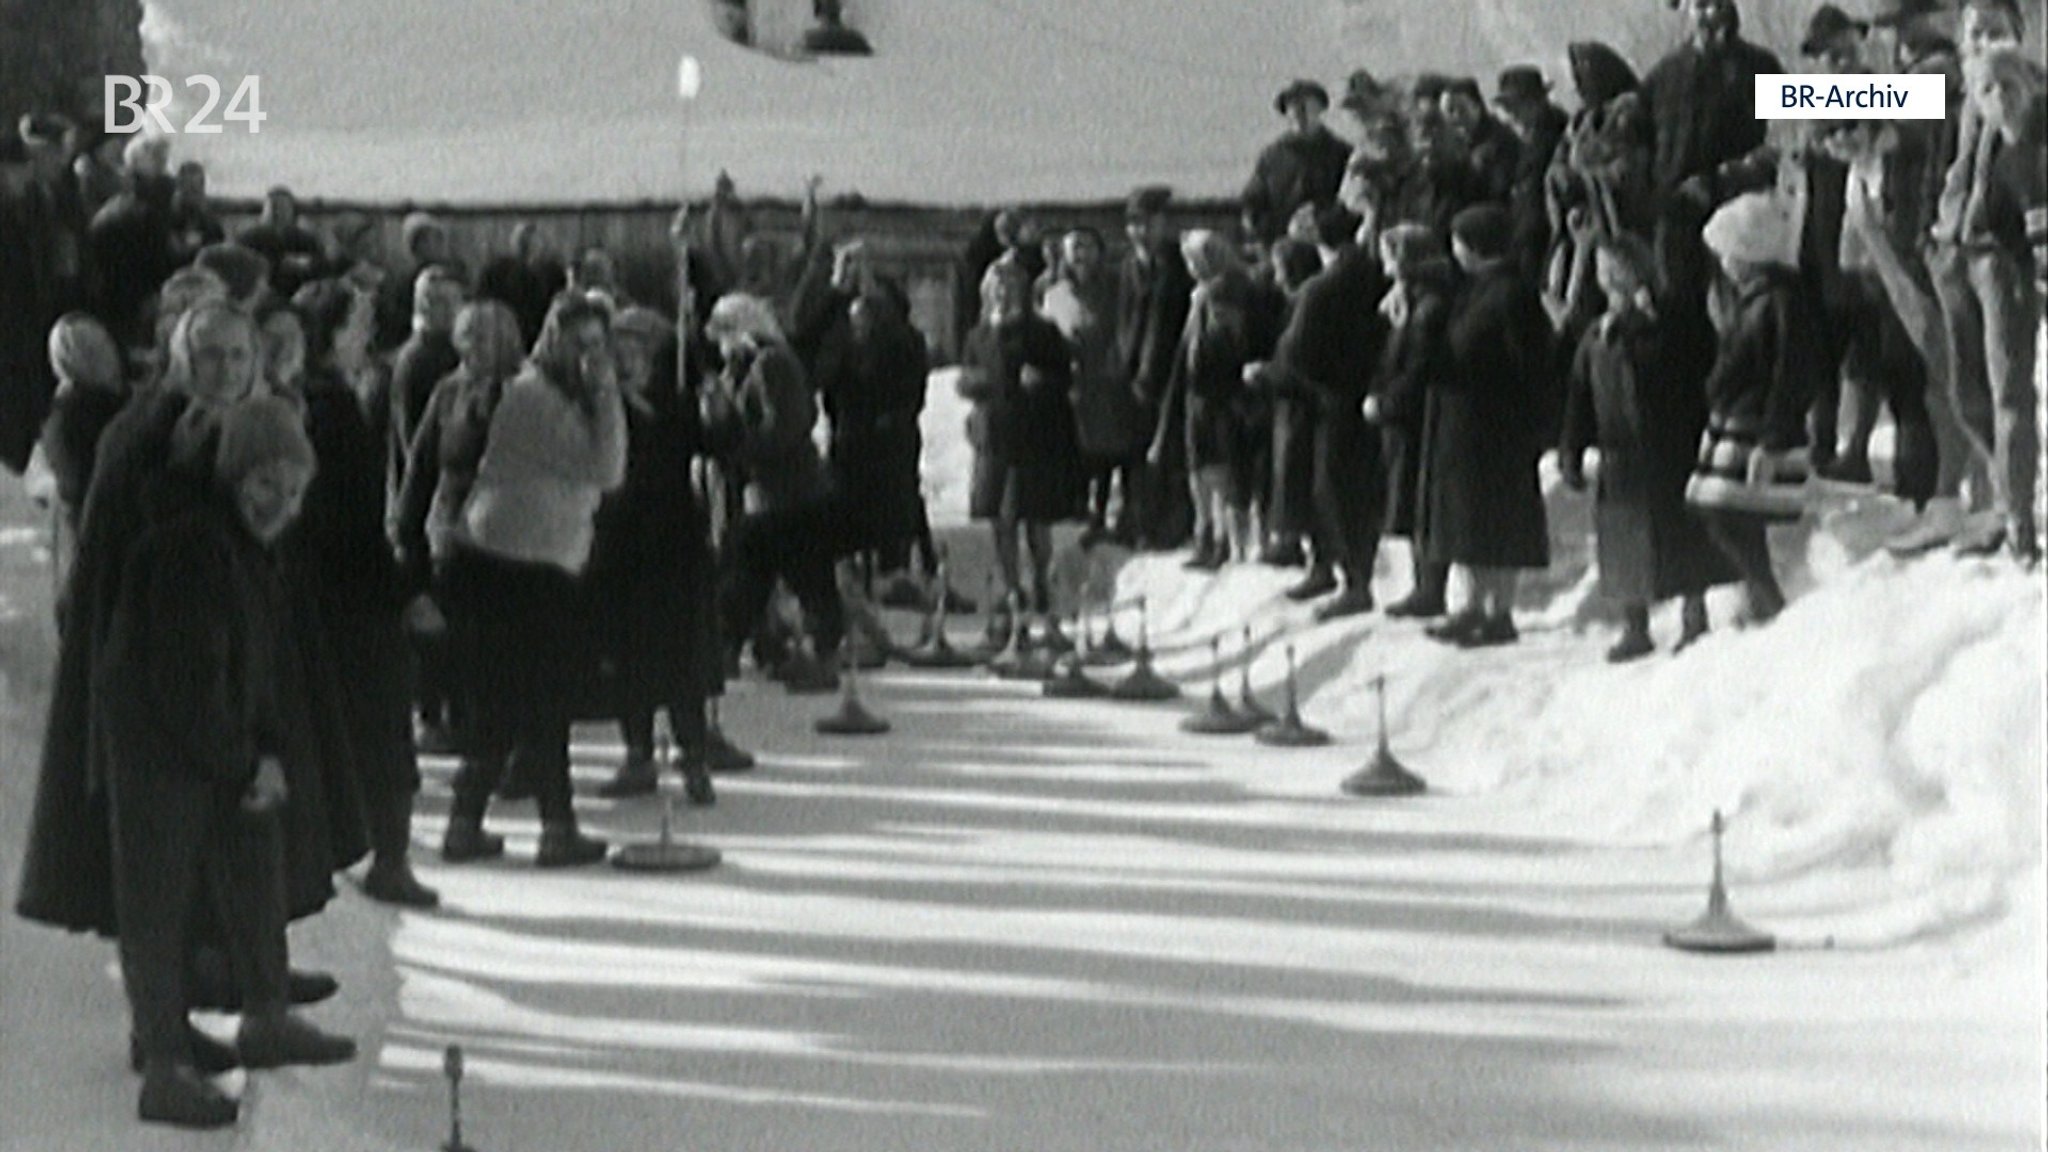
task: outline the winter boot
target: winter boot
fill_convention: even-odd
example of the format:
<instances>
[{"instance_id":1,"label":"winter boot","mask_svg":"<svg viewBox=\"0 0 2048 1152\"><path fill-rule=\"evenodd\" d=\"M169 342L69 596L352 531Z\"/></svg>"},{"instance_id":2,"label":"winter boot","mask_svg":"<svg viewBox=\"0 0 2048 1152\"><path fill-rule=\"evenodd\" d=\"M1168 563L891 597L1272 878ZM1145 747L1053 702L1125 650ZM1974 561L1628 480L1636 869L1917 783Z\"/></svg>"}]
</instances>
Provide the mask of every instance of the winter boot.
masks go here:
<instances>
[{"instance_id":1,"label":"winter boot","mask_svg":"<svg viewBox=\"0 0 2048 1152\"><path fill-rule=\"evenodd\" d=\"M840 686L839 658L836 652L822 657L812 655L800 649L783 665L781 680L790 695L821 695L838 691Z\"/></svg>"},{"instance_id":2,"label":"winter boot","mask_svg":"<svg viewBox=\"0 0 2048 1152\"><path fill-rule=\"evenodd\" d=\"M362 881L361 890L371 899L401 907L430 908L438 905L440 895L417 880L409 863L413 798L409 793L386 798L368 813L373 824L373 860Z\"/></svg>"},{"instance_id":3,"label":"winter boot","mask_svg":"<svg viewBox=\"0 0 2048 1152\"><path fill-rule=\"evenodd\" d=\"M1674 655L1682 652L1706 636L1710 627L1706 602L1702 595L1685 598L1681 613L1681 635L1673 650Z\"/></svg>"},{"instance_id":4,"label":"winter boot","mask_svg":"<svg viewBox=\"0 0 2048 1152\"><path fill-rule=\"evenodd\" d=\"M1627 606L1623 632L1617 641L1606 653L1607 662L1617 664L1629 662L1651 654L1656 649L1649 632L1649 613L1647 607L1636 605Z\"/></svg>"},{"instance_id":5,"label":"winter boot","mask_svg":"<svg viewBox=\"0 0 2048 1152\"><path fill-rule=\"evenodd\" d=\"M1439 623L1425 629L1425 633L1430 639L1461 646L1467 638L1476 634L1487 622L1487 617L1476 608L1466 608Z\"/></svg>"},{"instance_id":6,"label":"winter boot","mask_svg":"<svg viewBox=\"0 0 2048 1152\"><path fill-rule=\"evenodd\" d=\"M547 869L582 866L602 862L606 857L609 848L604 841L582 835L574 820L544 821L535 861L537 867Z\"/></svg>"},{"instance_id":7,"label":"winter boot","mask_svg":"<svg viewBox=\"0 0 2048 1152\"><path fill-rule=\"evenodd\" d=\"M245 1016L237 1032L237 1048L246 1069L271 1069L294 1065L325 1065L343 1063L356 1058L357 1046L353 1039L325 1032L292 1013L282 1010Z\"/></svg>"},{"instance_id":8,"label":"winter boot","mask_svg":"<svg viewBox=\"0 0 2048 1152\"><path fill-rule=\"evenodd\" d=\"M1313 614L1316 622L1325 623L1371 612L1375 604L1369 586L1359 583L1347 586L1341 594L1317 607Z\"/></svg>"},{"instance_id":9,"label":"winter boot","mask_svg":"<svg viewBox=\"0 0 2048 1152\"><path fill-rule=\"evenodd\" d=\"M633 750L611 779L599 787L597 795L610 799L630 798L653 794L659 788L659 773L651 754Z\"/></svg>"},{"instance_id":10,"label":"winter boot","mask_svg":"<svg viewBox=\"0 0 2048 1152\"><path fill-rule=\"evenodd\" d=\"M684 778L685 795L692 806L707 807L716 803L716 795L709 764L700 756L685 755L679 762L678 766Z\"/></svg>"},{"instance_id":11,"label":"winter boot","mask_svg":"<svg viewBox=\"0 0 2048 1152\"><path fill-rule=\"evenodd\" d=\"M1963 516L1959 502L1953 497L1937 497L1927 503L1914 523L1885 542L1885 549L1897 558L1909 558L1930 552L1952 541L1961 529Z\"/></svg>"},{"instance_id":12,"label":"winter boot","mask_svg":"<svg viewBox=\"0 0 2048 1152\"><path fill-rule=\"evenodd\" d=\"M1292 602L1301 603L1315 600L1338 590L1339 586L1334 572L1331 567L1319 561L1311 567L1302 580L1285 591L1284 596Z\"/></svg>"},{"instance_id":13,"label":"winter boot","mask_svg":"<svg viewBox=\"0 0 2048 1152\"><path fill-rule=\"evenodd\" d=\"M239 1104L208 1082L191 1065L165 1060L151 1060L144 1069L138 1107L139 1118L144 1122L193 1129L217 1129L233 1125L239 1117Z\"/></svg>"},{"instance_id":14,"label":"winter boot","mask_svg":"<svg viewBox=\"0 0 2048 1152\"><path fill-rule=\"evenodd\" d=\"M504 837L484 831L481 816L472 817L452 815L445 831L441 851L442 859L448 863L460 863L502 857L505 851Z\"/></svg>"},{"instance_id":15,"label":"winter boot","mask_svg":"<svg viewBox=\"0 0 2048 1152\"><path fill-rule=\"evenodd\" d=\"M1518 641L1519 634L1510 615L1503 613L1499 615L1482 617L1475 627L1455 641L1459 648L1472 649L1512 645Z\"/></svg>"},{"instance_id":16,"label":"winter boot","mask_svg":"<svg viewBox=\"0 0 2048 1152\"><path fill-rule=\"evenodd\" d=\"M195 950L190 961L187 980L187 1000L191 1008L234 1012L243 1008L242 993L226 953L215 947L202 947ZM339 989L337 978L326 972L293 969L287 973L287 993L290 1004L303 1005L321 1002L335 995Z\"/></svg>"}]
</instances>

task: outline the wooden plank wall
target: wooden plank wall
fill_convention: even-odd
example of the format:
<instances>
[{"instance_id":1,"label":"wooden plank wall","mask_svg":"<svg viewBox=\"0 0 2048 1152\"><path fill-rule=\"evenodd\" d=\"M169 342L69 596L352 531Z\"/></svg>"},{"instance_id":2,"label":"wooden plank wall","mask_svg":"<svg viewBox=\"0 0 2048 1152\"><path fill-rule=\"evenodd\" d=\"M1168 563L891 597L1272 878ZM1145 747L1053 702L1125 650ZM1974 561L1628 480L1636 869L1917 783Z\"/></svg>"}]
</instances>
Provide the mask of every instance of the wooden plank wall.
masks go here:
<instances>
[{"instance_id":1,"label":"wooden plank wall","mask_svg":"<svg viewBox=\"0 0 2048 1152\"><path fill-rule=\"evenodd\" d=\"M368 218L375 226L375 245L387 254L400 252L402 220L412 211L430 211L448 224L455 254L473 270L507 247L514 225L532 221L558 257L567 259L586 247L601 246L613 253L628 293L672 308L674 267L666 235L675 202L598 203L571 205L500 205L370 204L308 200L300 208L307 223L319 231L346 217ZM957 296L959 257L986 214L986 209L842 204L826 206L826 231L834 238L864 237L874 266L902 281L912 300L914 321L931 341L937 362L948 363L957 355L958 310L967 305ZM1088 224L1100 230L1116 252L1123 248L1122 203L1026 205L1024 211L1053 231ZM792 258L800 241L800 213L790 202L749 202L755 231L775 238ZM1175 208L1175 221L1181 227L1229 227L1236 216L1233 205L1192 203ZM243 201L218 204L231 234L254 220L259 204Z\"/></svg>"}]
</instances>

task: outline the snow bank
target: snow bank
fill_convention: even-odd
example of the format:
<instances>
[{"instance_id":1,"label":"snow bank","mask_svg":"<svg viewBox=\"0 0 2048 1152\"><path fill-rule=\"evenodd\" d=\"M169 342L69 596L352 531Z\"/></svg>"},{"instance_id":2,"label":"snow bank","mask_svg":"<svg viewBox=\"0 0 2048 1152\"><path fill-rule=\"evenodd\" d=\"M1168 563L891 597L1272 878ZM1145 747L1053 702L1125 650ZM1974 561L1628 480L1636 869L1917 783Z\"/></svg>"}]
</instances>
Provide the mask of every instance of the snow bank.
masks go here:
<instances>
[{"instance_id":1,"label":"snow bank","mask_svg":"<svg viewBox=\"0 0 2048 1152\"><path fill-rule=\"evenodd\" d=\"M1426 639L1417 625L1378 618L1320 627L1280 595L1292 575L1253 568L1191 577L1174 557L1132 557L1115 579L1120 601L1145 596L1166 671L1201 682L1208 674L1208 636L1224 633L1230 662L1245 624L1260 637L1253 681L1269 688L1284 678L1283 641L1298 650L1305 712L1344 740L1366 743L1377 731L1373 677L1385 674L1393 747L1442 794L1498 805L1504 821L1538 834L1609 846L1671 847L1700 837L1712 809L1727 811L1730 878L1787 886L1775 919L1788 930L1844 943L1887 944L2003 916L2017 892L2036 890L2042 853L2044 624L2043 583L2002 563L1960 563L1944 556L1902 565L1874 547L1902 513L1884 501L1829 511L1812 531L1784 530L1776 544L1797 590L1791 609L1766 630L1717 632L1679 658L1663 654L1617 669L1601 659L1611 634L1588 561L1589 497L1551 493L1557 565L1523 595L1521 645L1488 653L1463 653ZM1391 544L1377 584L1383 599L1406 591L1406 554ZM1667 647L1678 627L1668 606L1654 624ZM1711 598L1718 622L1733 615L1731 589ZM1119 624L1129 636L1137 618L1126 606Z\"/></svg>"}]
</instances>

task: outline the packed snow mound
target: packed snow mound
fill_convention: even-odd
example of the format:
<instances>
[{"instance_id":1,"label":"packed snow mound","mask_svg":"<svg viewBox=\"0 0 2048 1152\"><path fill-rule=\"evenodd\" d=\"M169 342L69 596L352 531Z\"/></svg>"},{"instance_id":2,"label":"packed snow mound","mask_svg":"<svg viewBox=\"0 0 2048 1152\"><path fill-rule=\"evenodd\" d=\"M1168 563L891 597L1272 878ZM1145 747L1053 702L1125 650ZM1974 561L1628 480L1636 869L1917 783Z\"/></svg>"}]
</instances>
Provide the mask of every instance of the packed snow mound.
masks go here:
<instances>
[{"instance_id":1,"label":"packed snow mound","mask_svg":"<svg viewBox=\"0 0 2048 1152\"><path fill-rule=\"evenodd\" d=\"M2002 562L1964 563L1942 556L1901 564L1875 545L1905 514L1887 501L1824 512L1813 531L1783 530L1776 547L1793 572L1794 604L1767 629L1733 631L1733 590L1709 598L1720 629L1685 653L1614 667L1602 659L1614 632L1588 566L1589 497L1551 489L1556 565L1524 592L1521 645L1477 654L1430 641L1416 625L1382 619L1318 626L1280 594L1294 575L1251 567L1202 578L1182 571L1178 556L1132 557L1116 579L1125 630L1134 625L1130 602L1145 597L1165 671L1205 682L1209 635L1235 639L1248 623L1260 640L1253 681L1272 690L1284 677L1283 643L1297 650L1304 710L1313 722L1361 744L1377 733L1375 677L1385 675L1389 730L1395 753L1424 775L1437 794L1500 804L1503 819L1536 834L1607 846L1665 847L1700 838L1712 810L1727 812L1730 879L1793 884L1802 913L1786 929L1847 944L1893 943L2002 917L2016 894L2039 888L2044 754L2043 582ZM1406 549L1390 544L1377 585L1382 598L1406 591ZM1670 605L1654 621L1667 648L1678 630Z\"/></svg>"},{"instance_id":2,"label":"packed snow mound","mask_svg":"<svg viewBox=\"0 0 2048 1152\"><path fill-rule=\"evenodd\" d=\"M725 168L749 191L793 196L811 172L872 198L949 204L1113 198L1138 181L1165 181L1196 197L1235 194L1258 148L1280 129L1270 100L1291 77L1315 77L1336 93L1357 67L1385 76L1435 69L1492 77L1506 63L1539 64L1566 93L1565 45L1576 39L1606 39L1644 67L1682 34L1680 17L1646 0L1294 0L1257 4L1231 0L851 0L846 19L874 44L874 57L795 64L733 45L714 31L706 0L615 0L600 6L526 0L468 0L464 3L149 0L143 33L150 68L178 83L180 101L204 99L183 77L213 75L231 95L245 75L261 77L261 132L230 121L220 135L179 135L179 147L209 164L217 191L251 195L280 180L308 194L350 198L520 202L673 196L680 180L698 194ZM1746 0L1749 31L1790 58L1806 16L1807 0ZM702 61L702 92L687 109L678 94L677 61L687 52ZM755 0L764 7L809 9L808 0ZM190 102L173 109L179 127L198 108Z\"/></svg>"}]
</instances>

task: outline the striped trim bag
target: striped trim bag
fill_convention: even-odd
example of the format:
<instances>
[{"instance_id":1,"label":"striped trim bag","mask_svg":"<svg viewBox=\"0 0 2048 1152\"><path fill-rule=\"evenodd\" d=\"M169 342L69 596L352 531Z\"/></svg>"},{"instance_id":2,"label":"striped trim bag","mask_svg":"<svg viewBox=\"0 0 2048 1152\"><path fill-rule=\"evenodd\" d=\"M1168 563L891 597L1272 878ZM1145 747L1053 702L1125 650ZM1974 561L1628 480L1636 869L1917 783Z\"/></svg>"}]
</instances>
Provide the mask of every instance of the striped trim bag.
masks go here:
<instances>
[{"instance_id":1,"label":"striped trim bag","mask_svg":"<svg viewBox=\"0 0 2048 1152\"><path fill-rule=\"evenodd\" d=\"M1796 521L1802 517L1807 505L1811 471L1808 451L1803 446L1781 456L1777 474L1767 482L1751 485L1747 476L1749 456L1760 440L1759 435L1716 414L1703 435L1695 468L1684 493L1689 504L1703 509L1742 512L1777 521Z\"/></svg>"}]
</instances>

